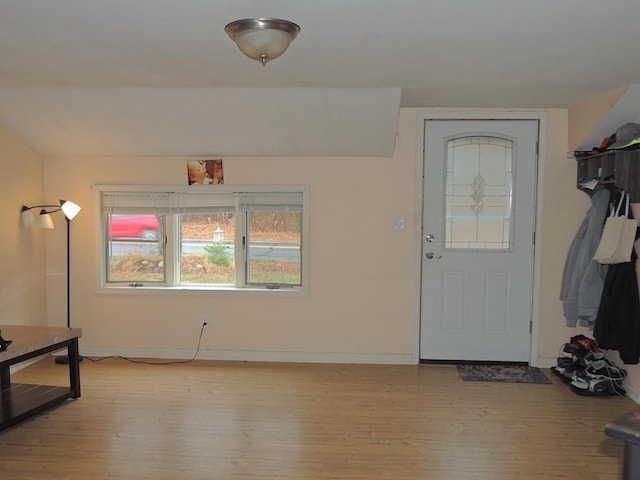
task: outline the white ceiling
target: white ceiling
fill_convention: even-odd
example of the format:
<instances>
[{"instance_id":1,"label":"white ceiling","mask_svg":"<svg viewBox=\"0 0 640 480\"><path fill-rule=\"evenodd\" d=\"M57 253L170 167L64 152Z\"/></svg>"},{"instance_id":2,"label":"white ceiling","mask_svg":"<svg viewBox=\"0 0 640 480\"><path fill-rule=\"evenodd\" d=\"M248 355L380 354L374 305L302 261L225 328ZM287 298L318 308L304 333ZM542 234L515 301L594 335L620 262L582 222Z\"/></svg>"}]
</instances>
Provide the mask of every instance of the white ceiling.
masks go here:
<instances>
[{"instance_id":1,"label":"white ceiling","mask_svg":"<svg viewBox=\"0 0 640 480\"><path fill-rule=\"evenodd\" d=\"M0 119L45 154L173 154L195 154L372 155L389 156L392 151L398 107L567 107L612 89L640 82L640 2L633 0L75 0L0 0ZM285 54L264 67L244 56L224 33L224 26L235 19L260 16L284 18L300 24L301 32ZM360 140L339 138L344 148L330 140L345 128ZM369 106L358 119L345 113L362 108L364 102ZM246 125L245 138L232 142L229 137L238 136L239 125ZM300 92L311 95L313 102L300 103ZM324 140L319 148L311 141L320 133ZM184 125L191 133L167 133ZM139 129L142 145L133 145ZM253 146L252 132L262 139ZM159 120L159 111L173 120Z\"/></svg>"}]
</instances>

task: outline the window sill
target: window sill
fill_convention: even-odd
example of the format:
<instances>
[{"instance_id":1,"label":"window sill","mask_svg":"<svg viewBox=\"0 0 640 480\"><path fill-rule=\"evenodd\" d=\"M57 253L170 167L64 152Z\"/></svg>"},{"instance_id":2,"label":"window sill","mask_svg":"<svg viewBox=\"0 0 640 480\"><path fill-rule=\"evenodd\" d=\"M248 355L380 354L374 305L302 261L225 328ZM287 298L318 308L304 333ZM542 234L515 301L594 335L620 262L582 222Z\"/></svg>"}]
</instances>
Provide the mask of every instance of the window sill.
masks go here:
<instances>
[{"instance_id":1,"label":"window sill","mask_svg":"<svg viewBox=\"0 0 640 480\"><path fill-rule=\"evenodd\" d=\"M283 287L276 289L271 289L264 287L236 288L231 286L227 287L183 286L170 287L162 286L143 286L133 287L126 285L121 286L106 286L97 289L96 294L101 295L198 295L202 294L228 296L226 295L255 296L272 296L295 297L305 297L309 295L306 289L300 288Z\"/></svg>"}]
</instances>

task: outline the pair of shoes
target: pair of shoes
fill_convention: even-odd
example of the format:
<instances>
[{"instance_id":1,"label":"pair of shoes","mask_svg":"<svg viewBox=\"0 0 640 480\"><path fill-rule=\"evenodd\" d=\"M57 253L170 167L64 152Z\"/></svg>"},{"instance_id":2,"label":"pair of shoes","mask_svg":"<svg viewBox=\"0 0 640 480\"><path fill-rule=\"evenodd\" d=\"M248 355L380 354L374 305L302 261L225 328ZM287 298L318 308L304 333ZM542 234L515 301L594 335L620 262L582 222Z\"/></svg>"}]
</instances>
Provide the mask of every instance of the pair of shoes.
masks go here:
<instances>
[{"instance_id":1,"label":"pair of shoes","mask_svg":"<svg viewBox=\"0 0 640 480\"><path fill-rule=\"evenodd\" d=\"M604 353L600 351L589 351L581 358L579 360L582 365L586 367L588 365L594 362L603 360L607 359Z\"/></svg>"},{"instance_id":2,"label":"pair of shoes","mask_svg":"<svg viewBox=\"0 0 640 480\"><path fill-rule=\"evenodd\" d=\"M570 383L570 387L573 392L582 395L603 396L626 395L626 391L623 384L623 381L627 374L625 370L619 367L605 357L602 352L589 352L581 361L586 367L575 370Z\"/></svg>"},{"instance_id":3,"label":"pair of shoes","mask_svg":"<svg viewBox=\"0 0 640 480\"><path fill-rule=\"evenodd\" d=\"M617 366L612 362L605 358L605 359L595 361L588 364L585 369L586 374L593 379L600 379L623 380L627 374L625 370Z\"/></svg>"},{"instance_id":4,"label":"pair of shoes","mask_svg":"<svg viewBox=\"0 0 640 480\"><path fill-rule=\"evenodd\" d=\"M575 364L573 360L573 359L566 357L559 357L558 356L557 361L556 369L562 373L563 373L568 370L572 370L575 368Z\"/></svg>"},{"instance_id":5,"label":"pair of shoes","mask_svg":"<svg viewBox=\"0 0 640 480\"><path fill-rule=\"evenodd\" d=\"M556 366L552 367L551 371L559 377L564 383L569 384L575 371L577 367L576 360L575 358L564 357L560 356L562 357L557 357L557 362Z\"/></svg>"},{"instance_id":6,"label":"pair of shoes","mask_svg":"<svg viewBox=\"0 0 640 480\"><path fill-rule=\"evenodd\" d=\"M571 343L579 344L584 350L589 351L593 350L598 351L599 349L596 340L581 334L569 338Z\"/></svg>"},{"instance_id":7,"label":"pair of shoes","mask_svg":"<svg viewBox=\"0 0 640 480\"><path fill-rule=\"evenodd\" d=\"M588 375L584 369L577 369L572 372L571 379L571 383L573 384L574 383L579 384L582 386L584 384L588 384L591 379ZM581 387L586 389L586 386Z\"/></svg>"},{"instance_id":8,"label":"pair of shoes","mask_svg":"<svg viewBox=\"0 0 640 480\"><path fill-rule=\"evenodd\" d=\"M569 338L571 340L561 346L561 355L571 358L582 358L590 352L600 352L596 340L590 338L580 334Z\"/></svg>"},{"instance_id":9,"label":"pair of shoes","mask_svg":"<svg viewBox=\"0 0 640 480\"><path fill-rule=\"evenodd\" d=\"M561 346L560 353L563 357L571 359L573 358L577 358L579 354L579 350L577 345L568 343L565 343Z\"/></svg>"},{"instance_id":10,"label":"pair of shoes","mask_svg":"<svg viewBox=\"0 0 640 480\"><path fill-rule=\"evenodd\" d=\"M580 395L597 396L609 396L618 395L622 396L627 395L621 380L615 380L604 378L600 378L598 379L591 379L587 381L572 381L569 388L575 393Z\"/></svg>"},{"instance_id":11,"label":"pair of shoes","mask_svg":"<svg viewBox=\"0 0 640 480\"><path fill-rule=\"evenodd\" d=\"M584 369L588 366L596 362L603 361L608 361L604 353L600 351L590 351L583 356L576 358L576 363L578 367Z\"/></svg>"}]
</instances>

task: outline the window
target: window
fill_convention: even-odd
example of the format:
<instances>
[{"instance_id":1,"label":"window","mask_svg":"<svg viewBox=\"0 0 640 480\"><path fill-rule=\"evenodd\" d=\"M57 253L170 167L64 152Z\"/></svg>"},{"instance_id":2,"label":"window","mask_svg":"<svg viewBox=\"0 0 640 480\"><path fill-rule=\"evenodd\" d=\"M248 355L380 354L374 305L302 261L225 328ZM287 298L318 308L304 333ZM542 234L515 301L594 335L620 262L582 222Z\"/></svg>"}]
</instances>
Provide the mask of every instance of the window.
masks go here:
<instances>
[{"instance_id":1,"label":"window","mask_svg":"<svg viewBox=\"0 0 640 480\"><path fill-rule=\"evenodd\" d=\"M481 250L502 251L511 251L513 247L513 168L514 142L508 139L488 136L469 136L448 140L446 150L445 206L445 249L450 250L460 250L477 251Z\"/></svg>"},{"instance_id":2,"label":"window","mask_svg":"<svg viewBox=\"0 0 640 480\"><path fill-rule=\"evenodd\" d=\"M305 288L308 220L307 216L308 188L303 186L266 186L236 187L219 185L214 187L191 186L187 188L114 186L97 186L100 195L103 255L102 286L107 288L144 287L152 288L301 290Z\"/></svg>"}]
</instances>

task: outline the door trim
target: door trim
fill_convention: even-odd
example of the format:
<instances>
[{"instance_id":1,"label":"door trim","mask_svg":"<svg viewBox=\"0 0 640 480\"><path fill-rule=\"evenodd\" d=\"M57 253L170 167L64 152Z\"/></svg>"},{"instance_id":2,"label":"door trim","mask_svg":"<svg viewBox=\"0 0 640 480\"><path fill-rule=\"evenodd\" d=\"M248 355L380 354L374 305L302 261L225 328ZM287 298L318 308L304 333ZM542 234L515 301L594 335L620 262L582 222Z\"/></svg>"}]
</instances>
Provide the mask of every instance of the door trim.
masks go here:
<instances>
[{"instance_id":1,"label":"door trim","mask_svg":"<svg viewBox=\"0 0 640 480\"><path fill-rule=\"evenodd\" d=\"M422 109L417 112L416 119L417 127L415 173L414 224L415 226L413 244L413 279L414 291L413 314L413 331L412 362L417 365L420 360L420 336L421 292L422 238L424 227L423 223L424 167L424 121L443 120L531 120L538 121L538 150L535 183L534 250L533 268L532 317L530 355L529 362L530 366L538 366L538 347L539 339L541 279L541 263L544 187L544 172L546 145L546 110L527 109L479 110L472 111L461 109Z\"/></svg>"}]
</instances>

